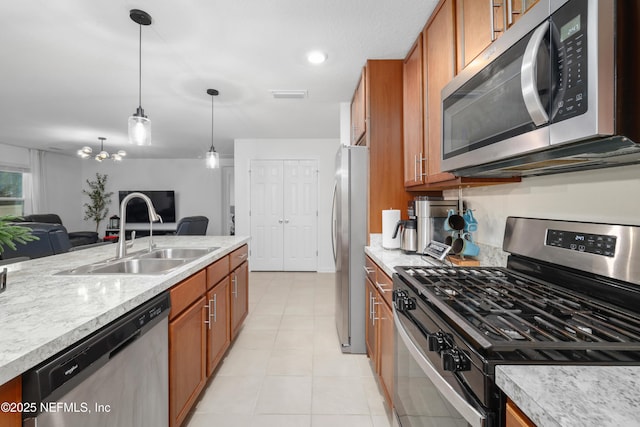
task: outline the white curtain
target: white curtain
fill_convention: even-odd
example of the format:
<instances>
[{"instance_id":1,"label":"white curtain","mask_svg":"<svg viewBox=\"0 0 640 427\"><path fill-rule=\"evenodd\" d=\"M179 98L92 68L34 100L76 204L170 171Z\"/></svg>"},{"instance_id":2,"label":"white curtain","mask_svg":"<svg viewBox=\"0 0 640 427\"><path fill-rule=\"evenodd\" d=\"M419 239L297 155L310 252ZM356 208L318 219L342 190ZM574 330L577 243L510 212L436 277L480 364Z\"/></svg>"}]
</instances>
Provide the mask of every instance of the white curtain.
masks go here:
<instances>
[{"instance_id":1,"label":"white curtain","mask_svg":"<svg viewBox=\"0 0 640 427\"><path fill-rule=\"evenodd\" d=\"M30 171L30 175L31 179L28 191L25 195L25 205L25 213L33 213L35 214L48 212L48 201L45 183L45 163L46 152L41 150L29 149Z\"/></svg>"}]
</instances>

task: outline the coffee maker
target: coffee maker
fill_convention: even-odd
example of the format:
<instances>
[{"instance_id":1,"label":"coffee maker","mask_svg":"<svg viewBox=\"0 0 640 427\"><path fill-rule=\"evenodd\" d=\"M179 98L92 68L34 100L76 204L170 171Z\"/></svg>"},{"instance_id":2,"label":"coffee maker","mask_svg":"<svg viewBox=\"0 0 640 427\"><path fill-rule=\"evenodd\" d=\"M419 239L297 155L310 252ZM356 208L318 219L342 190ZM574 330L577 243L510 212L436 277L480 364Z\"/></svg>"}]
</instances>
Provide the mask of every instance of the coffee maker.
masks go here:
<instances>
[{"instance_id":1,"label":"coffee maker","mask_svg":"<svg viewBox=\"0 0 640 427\"><path fill-rule=\"evenodd\" d=\"M458 206L458 200L445 200L441 197L425 196L417 196L409 204L409 218L412 218L412 211L417 224L417 239L416 249L418 254L422 254L429 242L433 240L444 244L446 236L444 229L444 223L447 218L448 212L451 209L457 210Z\"/></svg>"}]
</instances>

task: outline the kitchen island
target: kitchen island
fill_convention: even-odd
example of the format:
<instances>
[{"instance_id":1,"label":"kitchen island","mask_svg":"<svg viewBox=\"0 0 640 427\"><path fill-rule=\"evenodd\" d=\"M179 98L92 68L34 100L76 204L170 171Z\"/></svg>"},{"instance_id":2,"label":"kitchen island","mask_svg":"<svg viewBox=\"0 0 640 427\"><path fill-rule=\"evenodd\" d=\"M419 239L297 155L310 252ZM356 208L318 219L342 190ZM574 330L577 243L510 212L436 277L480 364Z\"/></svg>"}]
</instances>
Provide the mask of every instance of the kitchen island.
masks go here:
<instances>
[{"instance_id":1,"label":"kitchen island","mask_svg":"<svg viewBox=\"0 0 640 427\"><path fill-rule=\"evenodd\" d=\"M60 271L114 258L116 245L106 245L8 265L7 290L0 294L0 384L7 382L71 345L75 343L157 295L247 243L250 238L239 236L162 236L153 238L158 247L203 248L220 247L213 252L178 267L164 274L151 275L129 274L91 275L56 275ZM147 237L135 241L128 254L147 250L149 245Z\"/></svg>"}]
</instances>

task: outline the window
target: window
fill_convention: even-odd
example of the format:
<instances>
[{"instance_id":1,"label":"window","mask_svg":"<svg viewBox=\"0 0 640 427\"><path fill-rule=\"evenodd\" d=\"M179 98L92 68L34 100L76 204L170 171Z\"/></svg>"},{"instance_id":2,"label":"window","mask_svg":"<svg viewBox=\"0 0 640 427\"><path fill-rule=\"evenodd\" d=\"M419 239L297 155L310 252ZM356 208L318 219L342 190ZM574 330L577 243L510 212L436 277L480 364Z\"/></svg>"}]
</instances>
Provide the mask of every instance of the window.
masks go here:
<instances>
[{"instance_id":1,"label":"window","mask_svg":"<svg viewBox=\"0 0 640 427\"><path fill-rule=\"evenodd\" d=\"M0 216L9 215L23 216L24 212L23 176L23 172L16 172L0 170Z\"/></svg>"}]
</instances>

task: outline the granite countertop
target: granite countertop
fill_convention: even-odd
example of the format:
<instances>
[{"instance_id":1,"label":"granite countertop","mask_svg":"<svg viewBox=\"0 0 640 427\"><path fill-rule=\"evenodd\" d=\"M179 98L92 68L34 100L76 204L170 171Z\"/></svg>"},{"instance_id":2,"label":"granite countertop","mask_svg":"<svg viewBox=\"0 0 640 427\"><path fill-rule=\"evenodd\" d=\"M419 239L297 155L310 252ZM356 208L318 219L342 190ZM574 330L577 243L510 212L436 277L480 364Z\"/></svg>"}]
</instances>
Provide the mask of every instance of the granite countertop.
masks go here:
<instances>
[{"instance_id":1,"label":"granite countertop","mask_svg":"<svg viewBox=\"0 0 640 427\"><path fill-rule=\"evenodd\" d=\"M215 251L162 275L54 275L60 271L114 258L116 245L105 245L8 265L7 290L0 294L0 385L19 375L72 344L85 337L177 283L248 242L249 237L229 236L153 236L158 247L178 247L193 248L220 247ZM137 239L127 254L147 250L148 238Z\"/></svg>"},{"instance_id":2,"label":"granite countertop","mask_svg":"<svg viewBox=\"0 0 640 427\"><path fill-rule=\"evenodd\" d=\"M515 404L539 427L625 427L640 426L640 367L538 365L534 366L514 365L496 366L496 383Z\"/></svg>"},{"instance_id":3,"label":"granite countertop","mask_svg":"<svg viewBox=\"0 0 640 427\"><path fill-rule=\"evenodd\" d=\"M370 256L373 261L390 277L395 273L394 267L403 265L408 266L434 266L443 265L435 259L415 254L406 254L399 249L389 250L382 247L382 234L370 234L370 245L365 247L365 253Z\"/></svg>"}]
</instances>

